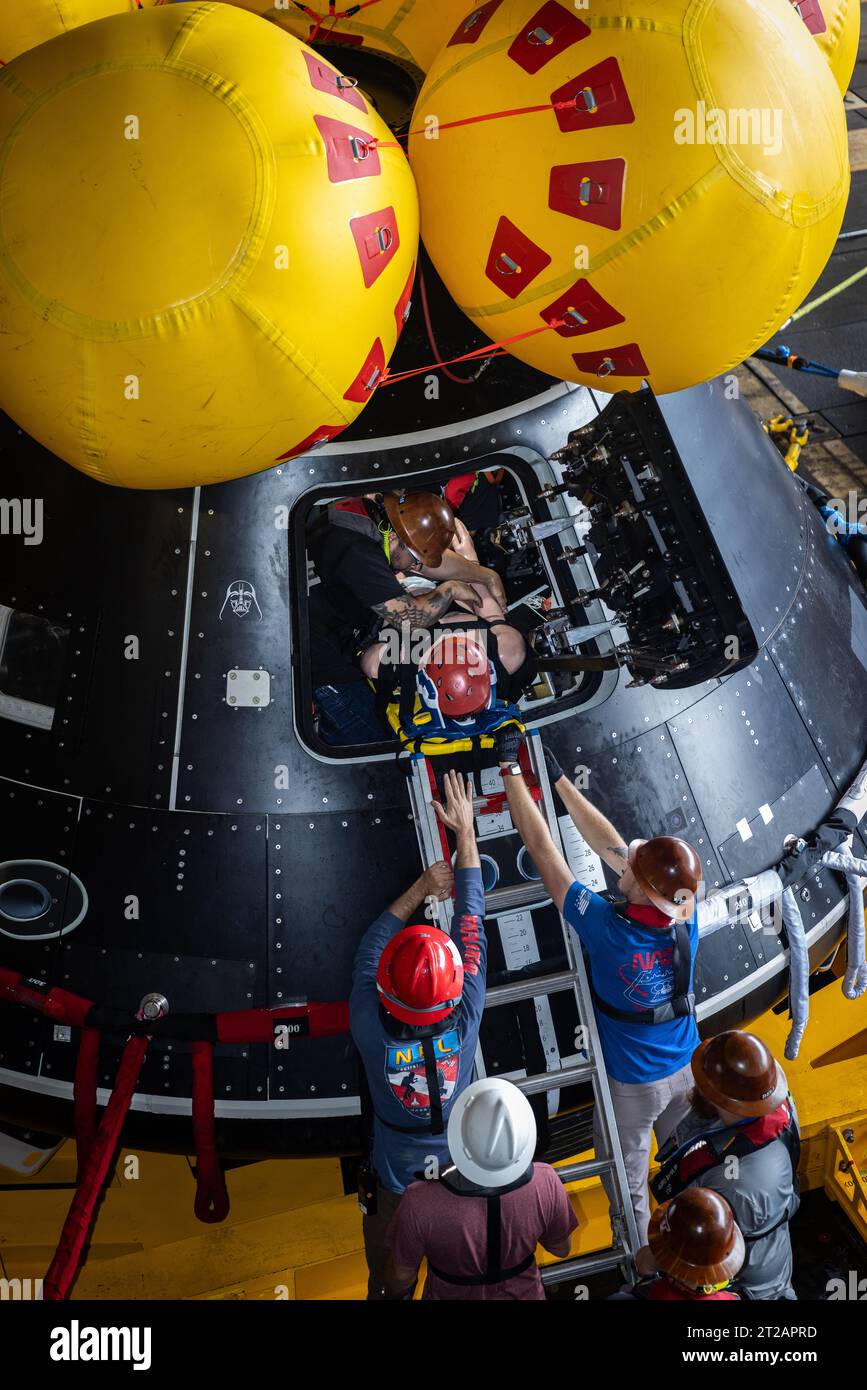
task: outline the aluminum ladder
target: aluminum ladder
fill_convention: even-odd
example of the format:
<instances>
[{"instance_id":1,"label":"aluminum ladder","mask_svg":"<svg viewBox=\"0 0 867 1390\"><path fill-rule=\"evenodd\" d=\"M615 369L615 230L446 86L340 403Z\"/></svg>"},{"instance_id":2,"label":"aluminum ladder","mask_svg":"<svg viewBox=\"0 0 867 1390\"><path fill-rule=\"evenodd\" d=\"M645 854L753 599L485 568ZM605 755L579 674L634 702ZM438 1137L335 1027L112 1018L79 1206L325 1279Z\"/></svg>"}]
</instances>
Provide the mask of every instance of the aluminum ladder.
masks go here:
<instances>
[{"instance_id":1,"label":"aluminum ladder","mask_svg":"<svg viewBox=\"0 0 867 1390\"><path fill-rule=\"evenodd\" d=\"M634 1258L639 1242L601 1048L585 963L577 938L561 915L560 920L568 969L488 988L486 998L486 1010L531 999L537 1002L570 990L574 995L578 1025L582 1026L585 1060L512 1081L526 1095L547 1094L585 1081L591 1084L605 1151L592 1159L559 1166L555 1169L564 1183L592 1177L605 1177L612 1191L608 1198L613 1241L609 1248L546 1265L540 1269L543 1284L562 1283L620 1267L625 1279L634 1278ZM425 868L448 856L447 845L432 803L432 770L428 758L414 754L408 788ZM529 909L551 901L540 881L493 889L485 895L485 919L519 908ZM527 732L526 741L533 773L539 785L534 795L558 847L564 847L538 732ZM507 809L505 790L473 799L476 814ZM432 903L433 916L441 928L451 934L453 902ZM480 1050L477 1054L477 1074L485 1074Z\"/></svg>"}]
</instances>

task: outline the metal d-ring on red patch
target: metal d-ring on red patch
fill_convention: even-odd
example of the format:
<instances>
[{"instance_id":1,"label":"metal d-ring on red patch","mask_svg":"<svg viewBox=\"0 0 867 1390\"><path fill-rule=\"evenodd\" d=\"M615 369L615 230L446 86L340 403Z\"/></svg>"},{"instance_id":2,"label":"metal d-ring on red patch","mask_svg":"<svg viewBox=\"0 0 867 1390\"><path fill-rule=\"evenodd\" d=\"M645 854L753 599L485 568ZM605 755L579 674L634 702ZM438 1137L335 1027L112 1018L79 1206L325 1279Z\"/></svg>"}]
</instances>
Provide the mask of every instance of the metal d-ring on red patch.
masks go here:
<instances>
[{"instance_id":1,"label":"metal d-ring on red patch","mask_svg":"<svg viewBox=\"0 0 867 1390\"><path fill-rule=\"evenodd\" d=\"M355 89L357 84L355 79L345 77L314 53L304 49L303 55L313 88L330 94L366 113L368 108L360 93Z\"/></svg>"},{"instance_id":2,"label":"metal d-ring on red patch","mask_svg":"<svg viewBox=\"0 0 867 1390\"><path fill-rule=\"evenodd\" d=\"M556 0L548 0L525 25L508 50L508 56L530 75L538 72L549 62L572 45L591 34L590 28Z\"/></svg>"},{"instance_id":3,"label":"metal d-ring on red patch","mask_svg":"<svg viewBox=\"0 0 867 1390\"><path fill-rule=\"evenodd\" d=\"M504 0L488 0L488 2L479 6L466 16L448 42L447 47L463 44L473 44L478 41L492 16Z\"/></svg>"},{"instance_id":4,"label":"metal d-ring on red patch","mask_svg":"<svg viewBox=\"0 0 867 1390\"><path fill-rule=\"evenodd\" d=\"M602 378L613 375L621 376L648 377L650 373L637 343L629 343L613 348L599 349L589 352L572 354L573 360L579 371L588 374L595 374Z\"/></svg>"},{"instance_id":5,"label":"metal d-ring on red patch","mask_svg":"<svg viewBox=\"0 0 867 1390\"><path fill-rule=\"evenodd\" d=\"M380 339L376 338L358 374L344 395L344 399L361 403L366 403L380 381L385 364L385 353Z\"/></svg>"},{"instance_id":6,"label":"metal d-ring on red patch","mask_svg":"<svg viewBox=\"0 0 867 1390\"><path fill-rule=\"evenodd\" d=\"M551 262L551 257L546 253L505 216L501 216L494 234L489 252L485 271L487 278L511 298L516 298L522 291Z\"/></svg>"},{"instance_id":7,"label":"metal d-ring on red patch","mask_svg":"<svg viewBox=\"0 0 867 1390\"><path fill-rule=\"evenodd\" d=\"M608 58L581 73L553 92L550 99L555 109L555 117L561 131L566 132L612 125L634 123L635 117L616 58Z\"/></svg>"},{"instance_id":8,"label":"metal d-ring on red patch","mask_svg":"<svg viewBox=\"0 0 867 1390\"><path fill-rule=\"evenodd\" d=\"M395 255L400 243L394 207L389 207L351 219L350 226L358 251L365 287L370 288Z\"/></svg>"},{"instance_id":9,"label":"metal d-ring on red patch","mask_svg":"<svg viewBox=\"0 0 867 1390\"><path fill-rule=\"evenodd\" d=\"M594 289L586 278L581 278L553 302L541 311L540 318L552 325L562 322L555 330L560 336L570 337L610 328L625 321L624 316L620 313Z\"/></svg>"},{"instance_id":10,"label":"metal d-ring on red patch","mask_svg":"<svg viewBox=\"0 0 867 1390\"><path fill-rule=\"evenodd\" d=\"M314 119L325 147L329 179L333 183L376 176L382 172L374 138L369 132L329 117L315 114Z\"/></svg>"},{"instance_id":11,"label":"metal d-ring on red patch","mask_svg":"<svg viewBox=\"0 0 867 1390\"><path fill-rule=\"evenodd\" d=\"M554 166L551 171L549 186L549 206L554 210L593 224L616 230L621 226L626 163L621 157L605 160Z\"/></svg>"}]
</instances>

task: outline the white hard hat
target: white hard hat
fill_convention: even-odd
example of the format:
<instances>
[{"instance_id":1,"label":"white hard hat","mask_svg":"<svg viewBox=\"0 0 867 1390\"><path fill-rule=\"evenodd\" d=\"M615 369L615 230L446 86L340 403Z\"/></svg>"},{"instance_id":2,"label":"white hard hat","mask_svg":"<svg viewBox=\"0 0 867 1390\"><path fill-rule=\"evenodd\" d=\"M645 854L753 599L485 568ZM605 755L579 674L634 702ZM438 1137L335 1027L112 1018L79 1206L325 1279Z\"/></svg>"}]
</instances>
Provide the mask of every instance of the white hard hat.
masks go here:
<instances>
[{"instance_id":1,"label":"white hard hat","mask_svg":"<svg viewBox=\"0 0 867 1390\"><path fill-rule=\"evenodd\" d=\"M537 1136L535 1118L528 1100L514 1084L501 1078L484 1078L473 1083L462 1092L452 1107L448 1125L448 1140L451 1157L460 1173L477 1185L497 1188L506 1186L523 1175L532 1162Z\"/></svg>"}]
</instances>

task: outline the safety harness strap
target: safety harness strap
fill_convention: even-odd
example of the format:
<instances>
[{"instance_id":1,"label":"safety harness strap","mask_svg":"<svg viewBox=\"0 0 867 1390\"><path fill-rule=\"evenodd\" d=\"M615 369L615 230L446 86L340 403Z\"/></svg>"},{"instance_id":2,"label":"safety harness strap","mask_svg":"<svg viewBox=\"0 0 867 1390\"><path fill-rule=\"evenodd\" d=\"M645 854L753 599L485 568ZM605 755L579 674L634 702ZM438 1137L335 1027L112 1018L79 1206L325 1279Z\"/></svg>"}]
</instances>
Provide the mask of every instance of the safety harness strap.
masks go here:
<instances>
[{"instance_id":1,"label":"safety harness strap","mask_svg":"<svg viewBox=\"0 0 867 1390\"><path fill-rule=\"evenodd\" d=\"M743 1131L755 1125L755 1119L750 1119L723 1129L697 1134L677 1147L673 1147L671 1139L659 1152L660 1168L650 1184L654 1196L659 1203L678 1195L700 1175L711 1171L733 1156L739 1158L757 1152L778 1140L785 1146L791 1164L793 1188L798 1189L798 1169L800 1158L800 1137L794 1118L791 1100L787 1097L788 1121L785 1128L759 1142ZM763 1238L783 1224L782 1220L774 1226L751 1237L753 1241ZM683 1167L687 1154L691 1158L688 1167ZM704 1154L696 1153L703 1148Z\"/></svg>"},{"instance_id":2,"label":"safety harness strap","mask_svg":"<svg viewBox=\"0 0 867 1390\"><path fill-rule=\"evenodd\" d=\"M599 995L593 985L592 972L590 982L595 1006L607 1016L624 1022L654 1025L669 1022L678 1017L695 1015L695 995L689 989L692 960L692 954L688 923L678 922L673 924L674 935L672 996L668 1001L652 1008L624 1011L610 1004Z\"/></svg>"},{"instance_id":3,"label":"safety harness strap","mask_svg":"<svg viewBox=\"0 0 867 1390\"><path fill-rule=\"evenodd\" d=\"M132 1036L127 1041L117 1073L114 1089L86 1158L75 1196L70 1206L56 1251L44 1280L43 1295L45 1301L61 1301L67 1298L81 1266L85 1247L93 1224L95 1212L135 1089L150 1039L145 1036Z\"/></svg>"},{"instance_id":4,"label":"safety harness strap","mask_svg":"<svg viewBox=\"0 0 867 1390\"><path fill-rule=\"evenodd\" d=\"M208 1224L223 1221L228 1213L230 1204L224 1176L217 1149L214 1110L213 1045L205 1040L192 1043L193 1086L192 1091L192 1113L196 1158L196 1194L193 1208L198 1219Z\"/></svg>"},{"instance_id":5,"label":"safety harness strap","mask_svg":"<svg viewBox=\"0 0 867 1390\"><path fill-rule=\"evenodd\" d=\"M410 1126L401 1126L386 1120L377 1113L376 1120L387 1128L398 1133L440 1135L444 1133L443 1111L439 1085L439 1074L437 1068L433 1036L427 1036L419 1039L421 1045L430 1104L430 1120Z\"/></svg>"},{"instance_id":6,"label":"safety harness strap","mask_svg":"<svg viewBox=\"0 0 867 1390\"><path fill-rule=\"evenodd\" d=\"M96 1132L97 1087L99 1054L101 1034L97 1028L85 1027L81 1031L73 1087L75 1131L77 1159L77 1182L81 1181Z\"/></svg>"},{"instance_id":7,"label":"safety harness strap","mask_svg":"<svg viewBox=\"0 0 867 1390\"><path fill-rule=\"evenodd\" d=\"M525 1175L517 1182L493 1194L485 1194L487 1213L487 1245L485 1270L480 1274L466 1275L447 1272L434 1265L428 1260L429 1271L442 1281L455 1285L467 1287L484 1286L502 1283L522 1273L533 1265L535 1260L535 1251L531 1251L523 1260L510 1267L502 1268L502 1223L501 1198L505 1193L525 1184L532 1175L532 1168L529 1175ZM463 1197L484 1195L477 1192L463 1191L452 1186L445 1178L440 1178L441 1183L453 1194Z\"/></svg>"}]
</instances>

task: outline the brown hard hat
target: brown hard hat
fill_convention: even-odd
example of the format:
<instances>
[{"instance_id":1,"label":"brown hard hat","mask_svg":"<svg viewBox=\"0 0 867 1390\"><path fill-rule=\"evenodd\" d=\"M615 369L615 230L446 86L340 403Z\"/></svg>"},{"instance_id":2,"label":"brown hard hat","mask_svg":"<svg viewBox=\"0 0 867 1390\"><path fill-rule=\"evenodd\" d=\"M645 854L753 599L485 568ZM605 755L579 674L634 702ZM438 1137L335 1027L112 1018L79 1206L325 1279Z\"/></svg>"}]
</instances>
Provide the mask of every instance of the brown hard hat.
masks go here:
<instances>
[{"instance_id":1,"label":"brown hard hat","mask_svg":"<svg viewBox=\"0 0 867 1390\"><path fill-rule=\"evenodd\" d=\"M426 492L400 493L387 493L383 500L388 519L402 543L413 551L424 565L430 568L438 568L442 561L443 553L453 539L455 532L455 516L449 504L440 496Z\"/></svg>"},{"instance_id":2,"label":"brown hard hat","mask_svg":"<svg viewBox=\"0 0 867 1390\"><path fill-rule=\"evenodd\" d=\"M653 1212L649 1223L648 1242L659 1271L694 1289L717 1287L731 1280L741 1269L745 1256L744 1238L725 1199L711 1189L696 1186L688 1188Z\"/></svg>"},{"instance_id":3,"label":"brown hard hat","mask_svg":"<svg viewBox=\"0 0 867 1390\"><path fill-rule=\"evenodd\" d=\"M696 1086L702 1096L716 1106L737 1115L758 1117L776 1110L787 1097L788 1087L785 1075L765 1043L755 1035L735 1030L724 1032L700 1044L692 1055L691 1066Z\"/></svg>"},{"instance_id":4,"label":"brown hard hat","mask_svg":"<svg viewBox=\"0 0 867 1390\"><path fill-rule=\"evenodd\" d=\"M634 876L641 890L659 910L678 920L689 920L695 908L695 898L701 879L701 861L693 847L684 840L669 836L658 836L648 840L635 840L630 843L628 858Z\"/></svg>"}]
</instances>

